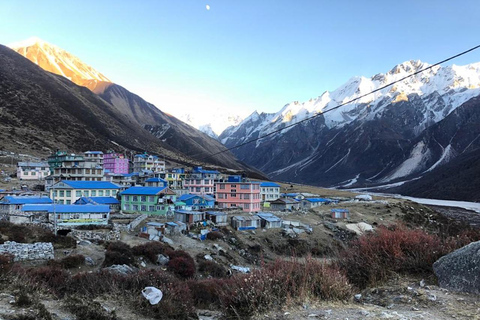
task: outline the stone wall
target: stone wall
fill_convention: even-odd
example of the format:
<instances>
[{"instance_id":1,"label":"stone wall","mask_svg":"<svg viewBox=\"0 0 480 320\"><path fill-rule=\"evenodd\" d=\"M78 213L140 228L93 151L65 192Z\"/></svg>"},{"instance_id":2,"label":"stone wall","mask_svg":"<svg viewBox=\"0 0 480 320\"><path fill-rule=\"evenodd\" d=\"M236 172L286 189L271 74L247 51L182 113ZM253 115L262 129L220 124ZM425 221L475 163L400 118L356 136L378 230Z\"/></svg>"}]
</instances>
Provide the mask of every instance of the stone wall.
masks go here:
<instances>
[{"instance_id":1,"label":"stone wall","mask_svg":"<svg viewBox=\"0 0 480 320\"><path fill-rule=\"evenodd\" d=\"M17 243L13 241L8 241L0 245L0 254L12 254L14 257L14 261L24 261L43 260L47 260L54 259L54 249L52 243L39 242L31 244Z\"/></svg>"}]
</instances>

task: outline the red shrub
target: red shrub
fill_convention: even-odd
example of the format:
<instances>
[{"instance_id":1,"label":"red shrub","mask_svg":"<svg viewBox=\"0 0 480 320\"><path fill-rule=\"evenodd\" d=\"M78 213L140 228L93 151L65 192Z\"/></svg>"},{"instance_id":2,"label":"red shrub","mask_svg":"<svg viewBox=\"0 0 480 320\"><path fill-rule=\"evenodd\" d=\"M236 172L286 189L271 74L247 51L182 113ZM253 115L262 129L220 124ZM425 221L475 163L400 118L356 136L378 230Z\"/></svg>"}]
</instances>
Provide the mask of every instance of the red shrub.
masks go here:
<instances>
[{"instance_id":1,"label":"red shrub","mask_svg":"<svg viewBox=\"0 0 480 320\"><path fill-rule=\"evenodd\" d=\"M168 266L168 270L172 272L185 279L193 277L195 273L195 265L194 261L190 256L190 259L180 256L174 258L169 261Z\"/></svg>"},{"instance_id":2,"label":"red shrub","mask_svg":"<svg viewBox=\"0 0 480 320\"><path fill-rule=\"evenodd\" d=\"M133 252L134 255L139 256L144 256L150 261L153 263L157 263L157 258L159 254L162 254L168 250L172 251L174 249L169 246L169 245L156 241L153 241L138 245L132 248Z\"/></svg>"},{"instance_id":3,"label":"red shrub","mask_svg":"<svg viewBox=\"0 0 480 320\"><path fill-rule=\"evenodd\" d=\"M413 230L400 225L396 225L388 227L382 227L378 228L377 232L365 235L352 242L349 248L340 253L339 260L339 265L346 273L351 282L361 288L372 285L384 280L393 272L416 274L428 273L432 272L432 266L435 261L449 251L437 236L428 234L424 231L419 229Z\"/></svg>"},{"instance_id":4,"label":"red shrub","mask_svg":"<svg viewBox=\"0 0 480 320\"><path fill-rule=\"evenodd\" d=\"M223 233L219 231L211 231L213 232L209 232L206 237L209 240L214 240L223 239L224 237Z\"/></svg>"},{"instance_id":5,"label":"red shrub","mask_svg":"<svg viewBox=\"0 0 480 320\"><path fill-rule=\"evenodd\" d=\"M9 254L4 254L0 255L0 275L7 273L11 269L13 262L13 255Z\"/></svg>"},{"instance_id":6,"label":"red shrub","mask_svg":"<svg viewBox=\"0 0 480 320\"><path fill-rule=\"evenodd\" d=\"M227 276L227 270L222 266L212 261L201 261L199 264L198 268L199 272L205 275L206 276L208 276L216 278L222 278Z\"/></svg>"}]
</instances>

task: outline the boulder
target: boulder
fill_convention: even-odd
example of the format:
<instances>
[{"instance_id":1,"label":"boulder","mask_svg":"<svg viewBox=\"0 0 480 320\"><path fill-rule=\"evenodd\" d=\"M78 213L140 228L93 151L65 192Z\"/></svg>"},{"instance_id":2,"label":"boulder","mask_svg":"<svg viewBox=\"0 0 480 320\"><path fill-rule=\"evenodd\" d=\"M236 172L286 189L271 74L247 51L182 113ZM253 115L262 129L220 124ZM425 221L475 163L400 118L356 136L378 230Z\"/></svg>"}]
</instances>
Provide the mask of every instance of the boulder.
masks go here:
<instances>
[{"instance_id":1,"label":"boulder","mask_svg":"<svg viewBox=\"0 0 480 320\"><path fill-rule=\"evenodd\" d=\"M440 287L455 291L472 293L476 294L480 294L480 241L478 241L470 244L442 257L437 261L433 265L434 272L438 279Z\"/></svg>"},{"instance_id":2,"label":"boulder","mask_svg":"<svg viewBox=\"0 0 480 320\"><path fill-rule=\"evenodd\" d=\"M169 257L162 254L159 254L157 260L157 262L158 264L163 266L168 264L169 262Z\"/></svg>"},{"instance_id":3,"label":"boulder","mask_svg":"<svg viewBox=\"0 0 480 320\"><path fill-rule=\"evenodd\" d=\"M110 271L113 272L125 275L134 273L138 270L137 269L132 267L125 264L121 265L113 265L109 267L105 268L105 269Z\"/></svg>"}]
</instances>

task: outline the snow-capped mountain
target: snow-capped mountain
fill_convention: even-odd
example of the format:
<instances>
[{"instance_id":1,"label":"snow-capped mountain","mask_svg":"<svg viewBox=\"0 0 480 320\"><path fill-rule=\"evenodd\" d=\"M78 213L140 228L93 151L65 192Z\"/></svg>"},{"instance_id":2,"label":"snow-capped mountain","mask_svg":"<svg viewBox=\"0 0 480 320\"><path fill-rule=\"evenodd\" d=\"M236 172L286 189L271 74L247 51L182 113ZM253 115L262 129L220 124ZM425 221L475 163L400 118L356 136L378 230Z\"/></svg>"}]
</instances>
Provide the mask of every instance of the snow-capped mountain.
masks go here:
<instances>
[{"instance_id":1,"label":"snow-capped mountain","mask_svg":"<svg viewBox=\"0 0 480 320\"><path fill-rule=\"evenodd\" d=\"M199 110L198 114L184 114L179 117L179 119L203 132L213 138L218 139L218 137L227 127L239 125L245 117L245 115L239 114L232 114L220 109L212 109L207 113L203 110Z\"/></svg>"},{"instance_id":2,"label":"snow-capped mountain","mask_svg":"<svg viewBox=\"0 0 480 320\"><path fill-rule=\"evenodd\" d=\"M46 42L36 37L33 37L26 40L8 45L12 49L19 53L45 70L65 77L76 84L87 87L95 93L99 82L111 82L107 77L83 62L79 58L68 52L52 44Z\"/></svg>"},{"instance_id":3,"label":"snow-capped mountain","mask_svg":"<svg viewBox=\"0 0 480 320\"><path fill-rule=\"evenodd\" d=\"M229 147L263 136L310 117L317 116L310 120L234 150L235 154L242 160L268 173L274 178L323 185L356 185L368 183L385 183L415 177L426 170L432 170L453 158L462 151L442 144L442 155L434 151L430 141L416 141L428 128L446 118L455 110L471 99L480 95L480 62L464 66L436 66L386 88L380 89L384 86L430 66L420 61L408 61L396 66L385 74L378 74L371 77L353 77L333 92L325 92L319 97L302 103L296 102L287 104L278 113L268 114L254 112L237 126L229 128L220 135L219 140ZM338 109L332 109L341 104L346 104ZM365 95L377 89L376 93ZM349 101L359 97L354 103Z\"/></svg>"}]
</instances>

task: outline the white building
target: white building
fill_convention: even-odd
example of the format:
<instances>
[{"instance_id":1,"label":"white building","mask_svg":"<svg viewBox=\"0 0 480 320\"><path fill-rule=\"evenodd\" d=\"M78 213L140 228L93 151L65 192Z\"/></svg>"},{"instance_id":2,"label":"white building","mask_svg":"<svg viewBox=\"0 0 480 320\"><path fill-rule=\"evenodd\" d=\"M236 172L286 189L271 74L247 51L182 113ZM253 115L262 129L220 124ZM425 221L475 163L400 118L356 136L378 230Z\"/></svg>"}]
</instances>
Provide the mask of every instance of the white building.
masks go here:
<instances>
[{"instance_id":1,"label":"white building","mask_svg":"<svg viewBox=\"0 0 480 320\"><path fill-rule=\"evenodd\" d=\"M50 198L58 204L74 204L80 197L112 197L116 198L118 193L120 190L120 186L107 181L75 181L63 180L53 185L50 189Z\"/></svg>"},{"instance_id":2,"label":"white building","mask_svg":"<svg viewBox=\"0 0 480 320\"><path fill-rule=\"evenodd\" d=\"M44 162L18 162L17 167L17 178L21 180L43 180L47 176L48 176L50 171L48 163Z\"/></svg>"},{"instance_id":3,"label":"white building","mask_svg":"<svg viewBox=\"0 0 480 320\"><path fill-rule=\"evenodd\" d=\"M273 182L263 182L260 185L261 202L270 202L280 198L280 185L277 184Z\"/></svg>"}]
</instances>

